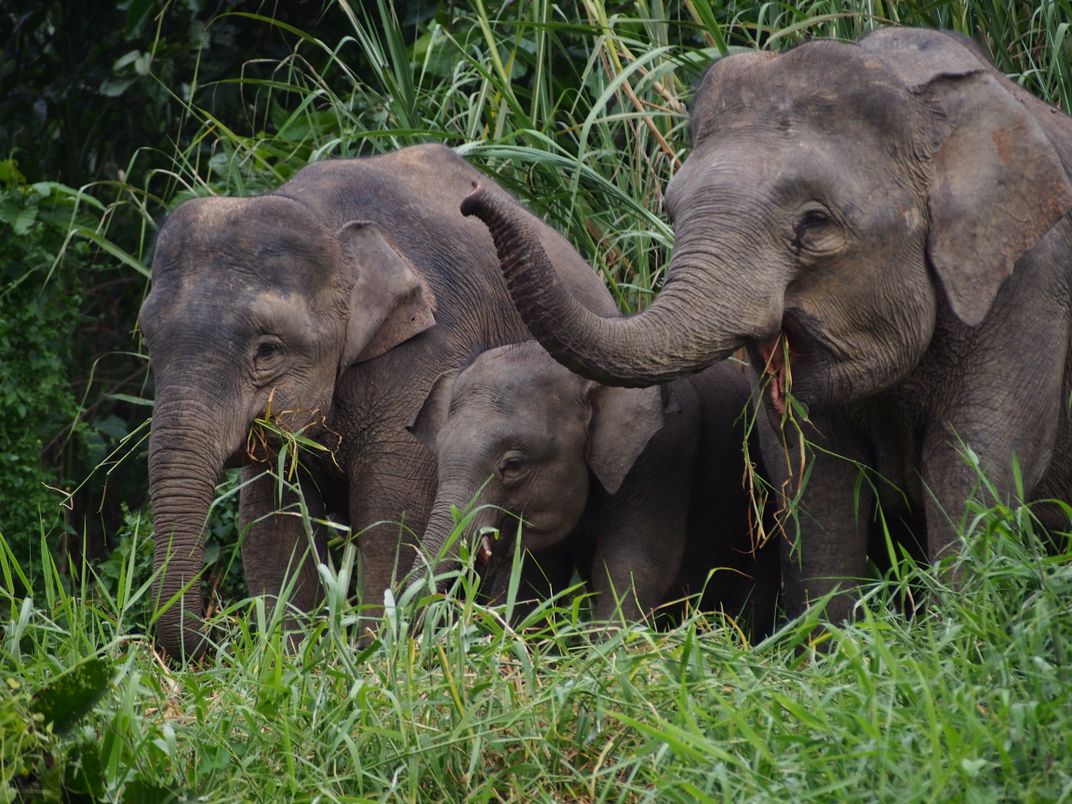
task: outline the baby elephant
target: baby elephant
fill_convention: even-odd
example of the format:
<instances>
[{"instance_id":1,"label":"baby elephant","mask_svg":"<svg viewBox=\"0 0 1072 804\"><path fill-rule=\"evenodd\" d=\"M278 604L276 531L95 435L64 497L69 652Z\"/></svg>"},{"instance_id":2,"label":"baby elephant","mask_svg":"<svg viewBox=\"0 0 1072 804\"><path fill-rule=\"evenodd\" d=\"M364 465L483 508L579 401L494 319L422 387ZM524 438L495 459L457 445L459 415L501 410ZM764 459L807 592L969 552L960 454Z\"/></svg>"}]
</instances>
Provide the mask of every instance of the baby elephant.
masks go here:
<instances>
[{"instance_id":1,"label":"baby elephant","mask_svg":"<svg viewBox=\"0 0 1072 804\"><path fill-rule=\"evenodd\" d=\"M655 608L703 590L710 572L717 569L700 604L707 610L721 609L740 618L754 634L770 630L778 581L776 550L753 549L749 525L749 500L743 485L744 410L750 395L748 379L726 362L662 388L631 389L603 386L575 375L552 359L536 342L526 342L485 351L465 368L440 375L410 429L438 458L438 491L422 546L429 559L440 553L452 530L451 506L482 505L471 526L474 533L498 528L503 537L495 542L485 534L477 548L486 581L493 585L509 571L518 517L523 517L522 544L536 559L547 581L543 594L568 584L574 565L595 594L594 619L607 622L618 612L631 621L646 616ZM758 461L759 451L753 444L749 454ZM452 547L444 563L457 555Z\"/></svg>"}]
</instances>

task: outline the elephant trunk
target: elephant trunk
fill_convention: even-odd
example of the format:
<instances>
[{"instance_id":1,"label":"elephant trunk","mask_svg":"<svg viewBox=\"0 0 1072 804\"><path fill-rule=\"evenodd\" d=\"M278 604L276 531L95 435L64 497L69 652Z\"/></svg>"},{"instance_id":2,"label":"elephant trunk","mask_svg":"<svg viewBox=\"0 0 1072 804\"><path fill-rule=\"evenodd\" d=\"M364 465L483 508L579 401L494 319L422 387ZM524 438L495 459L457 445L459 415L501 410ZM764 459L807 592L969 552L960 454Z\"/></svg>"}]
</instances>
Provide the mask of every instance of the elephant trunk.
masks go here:
<instances>
[{"instance_id":1,"label":"elephant trunk","mask_svg":"<svg viewBox=\"0 0 1072 804\"><path fill-rule=\"evenodd\" d=\"M463 201L462 214L481 217L491 232L509 290L520 315L535 338L561 363L576 373L604 384L626 386L644 386L663 382L697 371L731 354L744 343L746 334L726 331L727 322L739 319L738 300L726 297L712 299L707 270L675 269L685 261L676 259L665 286L649 308L636 316L603 318L588 311L571 296L554 269L531 227L525 222L517 208L480 187Z\"/></svg>"},{"instance_id":2,"label":"elephant trunk","mask_svg":"<svg viewBox=\"0 0 1072 804\"><path fill-rule=\"evenodd\" d=\"M421 549L427 563L416 577L425 578L429 572L433 577L448 571L459 561L459 551L466 534L462 532L448 547L447 544L455 530L455 525L452 508L463 508L471 501L476 505L480 486L452 483L440 487L421 541ZM467 532L475 532L485 525L490 525L497 509L489 508L475 513L466 528Z\"/></svg>"},{"instance_id":3,"label":"elephant trunk","mask_svg":"<svg viewBox=\"0 0 1072 804\"><path fill-rule=\"evenodd\" d=\"M205 410L194 413L189 404L163 404L158 400L152 423L149 454L149 477L155 535L154 566L156 573L154 600L157 607L168 605L156 624L156 643L173 657L196 657L205 648L200 585L204 547L203 535L217 480L224 464L224 451Z\"/></svg>"}]
</instances>

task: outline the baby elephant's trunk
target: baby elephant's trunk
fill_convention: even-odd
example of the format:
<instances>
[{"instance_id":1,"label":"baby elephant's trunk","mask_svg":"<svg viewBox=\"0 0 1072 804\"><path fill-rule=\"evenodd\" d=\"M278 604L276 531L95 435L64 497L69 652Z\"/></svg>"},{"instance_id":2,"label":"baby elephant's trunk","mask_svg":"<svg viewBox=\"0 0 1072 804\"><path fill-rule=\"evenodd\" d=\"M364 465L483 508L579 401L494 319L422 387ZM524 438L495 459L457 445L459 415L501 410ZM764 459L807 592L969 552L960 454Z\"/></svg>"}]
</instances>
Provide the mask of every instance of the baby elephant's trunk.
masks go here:
<instances>
[{"instance_id":1,"label":"baby elephant's trunk","mask_svg":"<svg viewBox=\"0 0 1072 804\"><path fill-rule=\"evenodd\" d=\"M452 484L445 488L441 488L434 503L425 532L421 541L422 558L418 558L418 564L412 576L414 580L426 580L430 573L435 579L456 568L461 556L460 551L471 535L493 527L498 509L488 506L471 509L456 524L455 511L465 512L467 505L479 506L479 488L471 488L466 484ZM492 541L486 536L476 545L478 565L486 566L491 558Z\"/></svg>"}]
</instances>

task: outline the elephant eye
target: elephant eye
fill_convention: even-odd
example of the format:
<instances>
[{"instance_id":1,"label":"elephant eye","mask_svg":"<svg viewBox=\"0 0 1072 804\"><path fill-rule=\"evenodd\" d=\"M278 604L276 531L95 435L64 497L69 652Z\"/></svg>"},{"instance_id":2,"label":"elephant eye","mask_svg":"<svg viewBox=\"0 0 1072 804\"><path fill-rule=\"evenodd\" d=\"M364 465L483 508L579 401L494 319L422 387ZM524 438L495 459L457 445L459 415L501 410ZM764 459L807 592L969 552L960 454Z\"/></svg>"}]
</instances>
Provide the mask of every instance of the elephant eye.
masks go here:
<instances>
[{"instance_id":1,"label":"elephant eye","mask_svg":"<svg viewBox=\"0 0 1072 804\"><path fill-rule=\"evenodd\" d=\"M824 208L812 207L801 214L794 225L792 248L799 257L809 256L814 257L829 256L839 251L845 244L844 233L831 213Z\"/></svg>"},{"instance_id":2,"label":"elephant eye","mask_svg":"<svg viewBox=\"0 0 1072 804\"><path fill-rule=\"evenodd\" d=\"M831 219L828 213L820 209L811 209L804 213L798 221L796 227L796 234L798 239L802 237L807 230L820 228L830 223Z\"/></svg>"},{"instance_id":3,"label":"elephant eye","mask_svg":"<svg viewBox=\"0 0 1072 804\"><path fill-rule=\"evenodd\" d=\"M273 338L260 341L257 345L254 355L254 363L259 368L266 367L283 355L285 351L285 347L283 343L277 339Z\"/></svg>"},{"instance_id":4,"label":"elephant eye","mask_svg":"<svg viewBox=\"0 0 1072 804\"><path fill-rule=\"evenodd\" d=\"M499 465L498 472L500 478L506 480L517 476L523 467L524 463L523 459L518 454L504 456Z\"/></svg>"}]
</instances>

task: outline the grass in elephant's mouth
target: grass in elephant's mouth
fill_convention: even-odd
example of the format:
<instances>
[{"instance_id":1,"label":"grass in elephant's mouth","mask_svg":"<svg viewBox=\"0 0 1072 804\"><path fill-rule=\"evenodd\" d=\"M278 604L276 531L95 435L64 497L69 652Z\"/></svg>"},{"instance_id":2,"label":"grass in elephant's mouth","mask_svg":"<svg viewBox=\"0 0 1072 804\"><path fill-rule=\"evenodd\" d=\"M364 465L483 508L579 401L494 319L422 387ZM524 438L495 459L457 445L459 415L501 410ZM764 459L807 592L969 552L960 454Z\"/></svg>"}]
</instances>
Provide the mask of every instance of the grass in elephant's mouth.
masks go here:
<instances>
[{"instance_id":1,"label":"grass in elephant's mouth","mask_svg":"<svg viewBox=\"0 0 1072 804\"><path fill-rule=\"evenodd\" d=\"M266 412L251 423L246 440L246 456L252 463L268 463L274 459L288 480L293 480L299 467L302 454L326 456L338 468L337 451L341 445L341 436L328 427L325 417L317 415L319 411L281 411L273 416L270 403ZM297 419L307 423L295 428L287 427L286 422L291 419ZM317 434L316 440L306 435L309 430ZM332 445L325 445L325 440Z\"/></svg>"}]
</instances>

